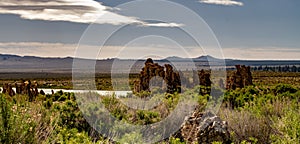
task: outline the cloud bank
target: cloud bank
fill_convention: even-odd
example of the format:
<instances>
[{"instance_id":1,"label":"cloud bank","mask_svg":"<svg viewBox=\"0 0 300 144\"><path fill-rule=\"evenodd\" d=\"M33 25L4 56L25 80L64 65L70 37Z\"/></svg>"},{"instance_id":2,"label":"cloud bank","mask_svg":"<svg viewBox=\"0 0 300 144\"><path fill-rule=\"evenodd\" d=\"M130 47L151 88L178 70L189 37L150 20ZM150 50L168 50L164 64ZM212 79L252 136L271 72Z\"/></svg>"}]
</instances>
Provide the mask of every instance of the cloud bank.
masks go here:
<instances>
[{"instance_id":1,"label":"cloud bank","mask_svg":"<svg viewBox=\"0 0 300 144\"><path fill-rule=\"evenodd\" d=\"M231 6L235 6L233 5L239 6L243 6L243 3L241 2L236 1L232 0L200 0L201 3L212 4L222 5Z\"/></svg>"},{"instance_id":2,"label":"cloud bank","mask_svg":"<svg viewBox=\"0 0 300 144\"><path fill-rule=\"evenodd\" d=\"M168 56L174 56L179 55L177 56L187 57L186 55L175 50L174 51L174 47L163 45L151 45L141 46L137 45L125 47L123 46L106 46L102 47L95 45L80 45L80 48L85 50L85 54L79 54L84 58L91 59L91 57L87 57L84 55L94 55L96 49L97 53L101 49L100 53L98 55L97 59L115 58L115 57L127 59L148 58L150 54L152 57L157 56L161 58L164 58ZM75 54L78 47L78 44L54 43L29 42L9 42L7 43L0 43L0 54L10 54L22 56L28 56L49 57L75 57Z\"/></svg>"},{"instance_id":3,"label":"cloud bank","mask_svg":"<svg viewBox=\"0 0 300 144\"><path fill-rule=\"evenodd\" d=\"M142 21L135 17L124 16L114 12L112 12L113 8L105 6L101 3L97 2L93 0L0 0L0 14L12 14L19 15L21 18L31 20L59 21L62 21L78 23L87 23L110 24L114 25L127 24L134 24L146 26L169 27L175 27L180 26L180 24L168 23L147 23Z\"/></svg>"}]
</instances>

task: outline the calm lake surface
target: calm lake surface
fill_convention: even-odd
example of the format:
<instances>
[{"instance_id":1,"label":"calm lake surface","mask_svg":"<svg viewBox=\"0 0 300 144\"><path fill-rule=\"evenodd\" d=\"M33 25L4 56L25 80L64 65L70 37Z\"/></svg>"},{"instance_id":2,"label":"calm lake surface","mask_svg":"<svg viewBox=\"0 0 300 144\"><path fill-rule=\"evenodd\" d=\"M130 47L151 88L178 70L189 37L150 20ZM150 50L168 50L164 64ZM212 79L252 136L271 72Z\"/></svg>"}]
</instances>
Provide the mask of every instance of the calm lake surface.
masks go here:
<instances>
[{"instance_id":1,"label":"calm lake surface","mask_svg":"<svg viewBox=\"0 0 300 144\"><path fill-rule=\"evenodd\" d=\"M103 95L103 96L107 95L111 95L115 94L118 97L123 97L127 95L129 93L133 93L130 91L113 91L97 90L73 90L59 89L50 89L40 88L38 89L39 91L42 90L46 93L44 94L52 94L52 90L53 90L55 94L56 92L60 91L72 93L85 93L92 92L100 94L98 95ZM16 88L13 88L14 91L16 91Z\"/></svg>"}]
</instances>

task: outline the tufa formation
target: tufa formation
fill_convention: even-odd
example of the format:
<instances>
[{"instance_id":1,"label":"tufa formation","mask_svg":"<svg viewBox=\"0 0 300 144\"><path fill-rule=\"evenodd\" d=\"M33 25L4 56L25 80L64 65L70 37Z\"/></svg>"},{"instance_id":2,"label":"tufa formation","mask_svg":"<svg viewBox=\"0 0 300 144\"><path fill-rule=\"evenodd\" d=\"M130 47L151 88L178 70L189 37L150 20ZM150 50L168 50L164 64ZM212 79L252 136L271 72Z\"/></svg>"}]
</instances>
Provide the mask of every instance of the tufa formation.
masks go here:
<instances>
[{"instance_id":1,"label":"tufa formation","mask_svg":"<svg viewBox=\"0 0 300 144\"><path fill-rule=\"evenodd\" d=\"M246 86L253 85L252 79L252 75L250 70L250 66L245 67L247 66L244 65L240 66L241 65L236 65L236 71L232 74L230 76L227 80L226 89L230 89L235 90L237 88L244 88Z\"/></svg>"},{"instance_id":2,"label":"tufa formation","mask_svg":"<svg viewBox=\"0 0 300 144\"><path fill-rule=\"evenodd\" d=\"M210 94L211 90L211 88L212 82L210 78L211 76L211 71L206 71L202 69L203 70L197 71L197 75L194 70L193 75L194 80L198 78L199 81L198 82L201 87L200 88L199 94L203 95L208 94Z\"/></svg>"},{"instance_id":3,"label":"tufa formation","mask_svg":"<svg viewBox=\"0 0 300 144\"><path fill-rule=\"evenodd\" d=\"M173 67L169 64L165 64L164 66L160 66L158 63L154 63L152 59L148 58L145 63L145 65L142 69L139 75L139 79L134 82L134 92L138 93L139 92L146 91L150 92L150 86L155 85L153 86L164 87L163 81L165 82L166 86L166 92L172 94L176 92L181 92L181 85L180 76L179 72L173 70Z\"/></svg>"},{"instance_id":4,"label":"tufa formation","mask_svg":"<svg viewBox=\"0 0 300 144\"><path fill-rule=\"evenodd\" d=\"M14 84L8 83L3 84L2 93L7 94L11 96L18 94L28 95L29 99L29 101L33 101L36 96L38 96L39 92L38 91L38 84L35 80L33 83L33 85L30 80L28 81L21 80L20 82L15 82ZM40 94L45 95L44 91L42 90L41 89ZM13 87L14 85L16 89L16 93L13 89Z\"/></svg>"}]
</instances>

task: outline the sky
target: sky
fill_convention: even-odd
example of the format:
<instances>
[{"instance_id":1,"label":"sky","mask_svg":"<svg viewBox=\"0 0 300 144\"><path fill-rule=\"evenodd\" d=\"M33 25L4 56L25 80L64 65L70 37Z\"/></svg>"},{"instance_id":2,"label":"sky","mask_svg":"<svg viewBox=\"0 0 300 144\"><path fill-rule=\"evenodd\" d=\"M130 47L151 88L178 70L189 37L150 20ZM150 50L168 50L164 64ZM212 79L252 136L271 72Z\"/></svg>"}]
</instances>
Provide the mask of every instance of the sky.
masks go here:
<instances>
[{"instance_id":1,"label":"sky","mask_svg":"<svg viewBox=\"0 0 300 144\"><path fill-rule=\"evenodd\" d=\"M190 57L197 57L203 55L213 55L218 44L222 57L236 59L271 59L300 60L300 17L299 0L183 0L169 0L170 3L186 9L181 11L180 9L174 11L171 6L161 4L148 5L146 0L134 5L132 0L20 0L0 0L0 54L10 54L46 57L65 57L70 56L74 57L80 55L87 57L96 52L98 59L115 57L126 58L139 58L152 56L163 57L173 56ZM201 43L194 39L194 35L184 30L191 25L200 24L191 31L203 35ZM197 14L200 19L195 19L189 12ZM102 40L106 40L104 47L100 44ZM106 35L117 29L110 37ZM209 42L219 42L210 46ZM220 53L215 55L220 58ZM158 19L152 20L153 16Z\"/></svg>"}]
</instances>

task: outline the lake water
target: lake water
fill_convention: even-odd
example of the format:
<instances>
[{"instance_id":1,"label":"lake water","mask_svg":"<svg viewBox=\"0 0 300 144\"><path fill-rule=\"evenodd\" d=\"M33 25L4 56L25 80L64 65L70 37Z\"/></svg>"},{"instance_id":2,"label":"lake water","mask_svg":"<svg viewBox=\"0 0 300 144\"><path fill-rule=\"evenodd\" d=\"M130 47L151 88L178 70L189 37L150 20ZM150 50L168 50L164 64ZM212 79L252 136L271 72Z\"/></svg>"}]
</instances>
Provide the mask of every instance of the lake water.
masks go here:
<instances>
[{"instance_id":1,"label":"lake water","mask_svg":"<svg viewBox=\"0 0 300 144\"><path fill-rule=\"evenodd\" d=\"M63 92L76 93L85 93L92 92L100 94L98 95L103 95L103 96L107 95L111 95L115 94L117 98L118 97L123 97L127 95L129 93L133 93L130 91L113 91L97 90L73 90L59 89L48 89L40 88L38 89L39 91L42 90L46 93L44 94L52 94L52 90L55 92L53 93L55 93L62 90ZM16 91L16 88L13 88L14 91Z\"/></svg>"}]
</instances>

